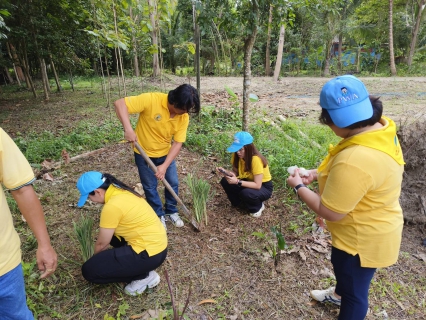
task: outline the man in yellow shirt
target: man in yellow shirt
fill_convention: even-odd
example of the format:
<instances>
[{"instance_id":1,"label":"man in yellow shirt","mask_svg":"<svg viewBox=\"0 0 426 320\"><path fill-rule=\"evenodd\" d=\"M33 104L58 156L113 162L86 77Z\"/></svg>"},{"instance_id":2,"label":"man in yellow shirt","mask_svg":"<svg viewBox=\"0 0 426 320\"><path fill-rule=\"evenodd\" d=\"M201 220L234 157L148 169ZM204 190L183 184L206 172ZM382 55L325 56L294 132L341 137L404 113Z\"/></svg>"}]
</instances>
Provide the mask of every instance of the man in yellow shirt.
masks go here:
<instances>
[{"instance_id":1,"label":"man in yellow shirt","mask_svg":"<svg viewBox=\"0 0 426 320\"><path fill-rule=\"evenodd\" d=\"M33 189L32 184L35 180L33 172L27 160L10 137L0 127L0 182L9 189L21 212L36 237L38 245L36 256L38 269L42 272L41 278L47 277L55 271L57 264L57 255L51 245L44 218L43 210L39 200ZM26 303L25 289L21 259L20 241L19 236L14 227L13 220L2 186L0 185L0 300L0 319L8 319L33 320L33 316Z\"/></svg>"},{"instance_id":2,"label":"man in yellow shirt","mask_svg":"<svg viewBox=\"0 0 426 320\"><path fill-rule=\"evenodd\" d=\"M146 153L157 167L157 173L153 172L135 148L135 160L147 201L159 217L165 227L165 215L178 228L184 225L178 213L177 202L169 191L165 188L165 204L164 208L157 190L158 180L166 179L178 195L178 179L175 159L179 153L185 140L189 121L189 112L197 114L200 109L200 104L197 89L187 84L183 84L166 94L158 92L146 93L117 100L114 104L117 115L123 126L125 139L131 142L138 142ZM140 114L135 130L130 123L129 114Z\"/></svg>"}]
</instances>

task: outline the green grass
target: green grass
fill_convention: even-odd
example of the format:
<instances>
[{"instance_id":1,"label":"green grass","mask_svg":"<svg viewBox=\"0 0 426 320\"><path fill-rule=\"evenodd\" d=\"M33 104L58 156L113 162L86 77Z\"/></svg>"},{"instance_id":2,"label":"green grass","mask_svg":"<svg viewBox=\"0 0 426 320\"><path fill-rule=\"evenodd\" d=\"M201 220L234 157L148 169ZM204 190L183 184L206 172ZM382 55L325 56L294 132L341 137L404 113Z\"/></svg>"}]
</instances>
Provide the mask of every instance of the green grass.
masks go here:
<instances>
[{"instance_id":1,"label":"green grass","mask_svg":"<svg viewBox=\"0 0 426 320\"><path fill-rule=\"evenodd\" d=\"M330 143L336 144L339 140L327 126L310 124L306 121L288 120L280 127L274 126L261 120L256 120L250 127L249 132L254 136L254 143L261 153L267 157L274 183L277 187L285 185L285 180L288 175L287 167L294 165L307 168L316 168L326 154ZM240 108L216 111L213 107L205 106L202 110L199 117L191 119L186 143L189 148L204 155L214 156L218 158L218 163L229 167L230 155L226 150L232 142L234 134L241 129L242 112Z\"/></svg>"},{"instance_id":2,"label":"green grass","mask_svg":"<svg viewBox=\"0 0 426 320\"><path fill-rule=\"evenodd\" d=\"M45 159L52 159L56 160L60 159L62 150L65 149L68 153L76 155L85 151L96 150L114 142L120 141L123 136L123 130L121 125L118 121L113 122L107 121L97 124L90 121L82 121L70 132L62 131L56 134L49 131L44 131L40 133L27 133L25 136L20 134L15 138L15 142L26 157L30 163L40 163Z\"/></svg>"}]
</instances>

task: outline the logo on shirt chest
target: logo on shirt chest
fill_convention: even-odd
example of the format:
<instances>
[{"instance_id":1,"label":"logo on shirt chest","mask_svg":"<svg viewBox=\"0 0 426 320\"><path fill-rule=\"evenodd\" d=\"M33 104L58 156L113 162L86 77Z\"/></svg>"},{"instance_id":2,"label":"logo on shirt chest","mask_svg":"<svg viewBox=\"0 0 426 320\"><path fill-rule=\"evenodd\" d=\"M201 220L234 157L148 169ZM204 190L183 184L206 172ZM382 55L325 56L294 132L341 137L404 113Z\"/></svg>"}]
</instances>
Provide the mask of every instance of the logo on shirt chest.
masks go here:
<instances>
[{"instance_id":1,"label":"logo on shirt chest","mask_svg":"<svg viewBox=\"0 0 426 320\"><path fill-rule=\"evenodd\" d=\"M154 120L157 121L161 121L162 119L162 118L161 114L157 114L154 116Z\"/></svg>"}]
</instances>

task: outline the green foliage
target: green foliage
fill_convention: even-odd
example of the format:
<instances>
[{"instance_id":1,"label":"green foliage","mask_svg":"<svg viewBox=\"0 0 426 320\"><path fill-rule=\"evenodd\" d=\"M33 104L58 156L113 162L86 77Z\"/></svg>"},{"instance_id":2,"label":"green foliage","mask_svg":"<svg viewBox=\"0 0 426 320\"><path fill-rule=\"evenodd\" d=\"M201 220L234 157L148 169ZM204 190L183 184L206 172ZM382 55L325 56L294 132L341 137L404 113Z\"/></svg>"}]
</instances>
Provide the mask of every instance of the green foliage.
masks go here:
<instances>
[{"instance_id":1,"label":"green foliage","mask_svg":"<svg viewBox=\"0 0 426 320\"><path fill-rule=\"evenodd\" d=\"M24 275L25 282L25 286L27 298L27 304L30 310L33 312L35 319L39 319L39 316L44 315L48 316L52 318L61 318L60 314L48 307L49 304L45 304L45 296L55 292L56 288L55 284L50 284L44 281L39 279L40 275L36 269L36 262L35 260L31 262L22 262L22 266Z\"/></svg>"},{"instance_id":2,"label":"green foliage","mask_svg":"<svg viewBox=\"0 0 426 320\"><path fill-rule=\"evenodd\" d=\"M15 139L15 142L26 157L30 163L40 163L47 158L58 160L61 156L62 149L66 149L68 153L82 153L83 151L94 150L103 147L107 144L112 142L119 141L122 137L122 126L117 122L105 122L100 124L96 124L88 121L81 121L72 132L61 132L57 135L49 131L45 131L40 134L30 133L26 133L25 136L21 134Z\"/></svg>"},{"instance_id":3,"label":"green foliage","mask_svg":"<svg viewBox=\"0 0 426 320\"><path fill-rule=\"evenodd\" d=\"M192 196L194 211L196 220L200 223L204 220L205 224L206 226L208 222L207 210L206 206L207 202L210 197L210 191L211 187L209 183L205 180L201 178L196 177L190 173L186 176L185 180L191 192Z\"/></svg>"},{"instance_id":4,"label":"green foliage","mask_svg":"<svg viewBox=\"0 0 426 320\"><path fill-rule=\"evenodd\" d=\"M74 229L78 242L80 246L81 255L84 262L88 260L89 258L93 256L94 252L94 244L92 235L94 222L93 218L88 216L82 216L79 222L74 222L73 220L73 225Z\"/></svg>"},{"instance_id":5,"label":"green foliage","mask_svg":"<svg viewBox=\"0 0 426 320\"><path fill-rule=\"evenodd\" d=\"M312 124L306 121L288 120L284 122L278 127L264 121L257 120L249 129L254 138L254 142L258 150L267 158L275 186L278 188L285 185L285 180L288 175L287 168L294 165L306 168L315 168L327 153L329 144L335 144L340 140L327 126ZM204 106L201 111L197 122L193 121L189 127L187 142L188 147L202 154L217 157L220 164L229 163L229 154L226 150L232 142L232 138L236 131L240 131L242 112L240 108L217 108L213 106Z\"/></svg>"},{"instance_id":6,"label":"green foliage","mask_svg":"<svg viewBox=\"0 0 426 320\"><path fill-rule=\"evenodd\" d=\"M281 225L277 226L270 227L271 235L265 233L259 232L253 232L252 235L258 238L266 241L266 248L269 254L274 260L275 266L279 262L280 256L280 250L283 250L287 248L286 242L282 233Z\"/></svg>"},{"instance_id":7,"label":"green foliage","mask_svg":"<svg viewBox=\"0 0 426 320\"><path fill-rule=\"evenodd\" d=\"M214 155L223 159L226 155L226 149L231 142L231 138L235 132L239 131L241 127L242 110L238 108L222 109L223 108L217 109L213 106L203 106L198 117L198 121L193 118L188 129L187 139L186 144L194 150L204 155Z\"/></svg>"}]
</instances>

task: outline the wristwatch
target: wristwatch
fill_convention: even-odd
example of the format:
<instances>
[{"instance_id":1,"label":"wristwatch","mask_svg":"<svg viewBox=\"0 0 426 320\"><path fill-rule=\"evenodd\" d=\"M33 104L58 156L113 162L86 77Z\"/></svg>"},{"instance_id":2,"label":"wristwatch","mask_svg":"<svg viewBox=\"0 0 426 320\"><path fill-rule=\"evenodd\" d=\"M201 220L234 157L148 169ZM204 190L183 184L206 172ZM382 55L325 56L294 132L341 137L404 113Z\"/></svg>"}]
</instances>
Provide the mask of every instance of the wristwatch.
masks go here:
<instances>
[{"instance_id":1,"label":"wristwatch","mask_svg":"<svg viewBox=\"0 0 426 320\"><path fill-rule=\"evenodd\" d=\"M242 181L240 180L239 179L237 183L239 187L242 187Z\"/></svg>"},{"instance_id":2,"label":"wristwatch","mask_svg":"<svg viewBox=\"0 0 426 320\"><path fill-rule=\"evenodd\" d=\"M293 189L296 195L297 193L298 195L298 190L303 187L306 187L307 189L307 186L303 184L298 184L298 185L293 188Z\"/></svg>"}]
</instances>

